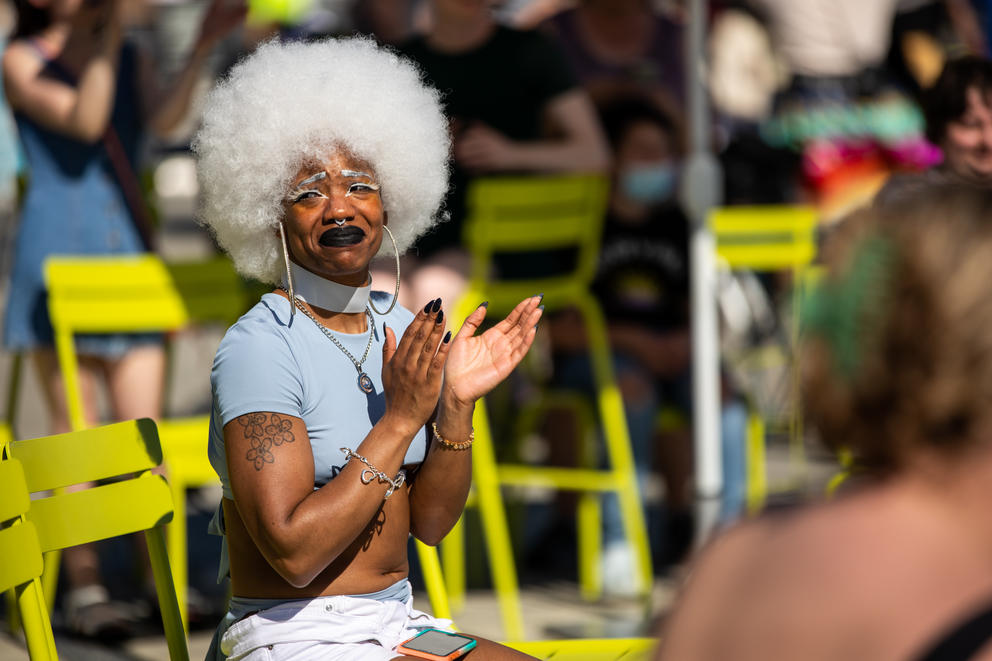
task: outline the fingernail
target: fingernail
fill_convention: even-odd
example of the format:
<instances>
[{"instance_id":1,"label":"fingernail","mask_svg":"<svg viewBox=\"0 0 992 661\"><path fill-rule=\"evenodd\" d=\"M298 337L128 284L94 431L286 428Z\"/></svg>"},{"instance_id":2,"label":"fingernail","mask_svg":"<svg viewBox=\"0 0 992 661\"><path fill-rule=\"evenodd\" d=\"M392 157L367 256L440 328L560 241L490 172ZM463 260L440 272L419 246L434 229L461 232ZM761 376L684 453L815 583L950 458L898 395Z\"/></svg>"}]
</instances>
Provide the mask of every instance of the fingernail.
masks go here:
<instances>
[{"instance_id":1,"label":"fingernail","mask_svg":"<svg viewBox=\"0 0 992 661\"><path fill-rule=\"evenodd\" d=\"M435 321L436 324L440 324L443 322L443 318L444 314L442 309L438 314Z\"/></svg>"},{"instance_id":2,"label":"fingernail","mask_svg":"<svg viewBox=\"0 0 992 661\"><path fill-rule=\"evenodd\" d=\"M431 300L425 305L424 309L424 313L429 313L434 302L435 301Z\"/></svg>"},{"instance_id":3,"label":"fingernail","mask_svg":"<svg viewBox=\"0 0 992 661\"><path fill-rule=\"evenodd\" d=\"M538 309L543 311L545 308L546 307L542 304L538 306Z\"/></svg>"},{"instance_id":4,"label":"fingernail","mask_svg":"<svg viewBox=\"0 0 992 661\"><path fill-rule=\"evenodd\" d=\"M433 312L437 312L441 307L442 301L440 297L433 302L432 309Z\"/></svg>"},{"instance_id":5,"label":"fingernail","mask_svg":"<svg viewBox=\"0 0 992 661\"><path fill-rule=\"evenodd\" d=\"M485 301L481 303L479 307L486 308L488 308L489 302L487 301Z\"/></svg>"},{"instance_id":6,"label":"fingernail","mask_svg":"<svg viewBox=\"0 0 992 661\"><path fill-rule=\"evenodd\" d=\"M451 336L451 332L449 329L443 339L443 343L448 343L450 340Z\"/></svg>"},{"instance_id":7,"label":"fingernail","mask_svg":"<svg viewBox=\"0 0 992 661\"><path fill-rule=\"evenodd\" d=\"M383 336L385 336L386 332L386 331L388 327L386 323L383 323Z\"/></svg>"}]
</instances>

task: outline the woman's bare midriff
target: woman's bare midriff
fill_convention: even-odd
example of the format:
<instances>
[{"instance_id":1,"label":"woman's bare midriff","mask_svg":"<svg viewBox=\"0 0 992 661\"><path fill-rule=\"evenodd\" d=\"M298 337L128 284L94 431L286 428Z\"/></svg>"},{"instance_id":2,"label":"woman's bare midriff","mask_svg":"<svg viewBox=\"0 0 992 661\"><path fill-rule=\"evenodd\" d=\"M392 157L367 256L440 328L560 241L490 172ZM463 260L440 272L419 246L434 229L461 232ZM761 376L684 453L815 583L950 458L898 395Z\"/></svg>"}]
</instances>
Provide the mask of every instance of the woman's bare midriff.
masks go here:
<instances>
[{"instance_id":1,"label":"woman's bare midriff","mask_svg":"<svg viewBox=\"0 0 992 661\"><path fill-rule=\"evenodd\" d=\"M353 543L333 561L308 585L302 588L295 588L283 579L272 567L258 549L245 527L234 501L224 498L223 502L233 595L246 598L287 599L300 599L320 596L364 594L379 591L408 576L407 542L409 534L409 501L406 489L398 489L384 504L375 517Z\"/></svg>"}]
</instances>

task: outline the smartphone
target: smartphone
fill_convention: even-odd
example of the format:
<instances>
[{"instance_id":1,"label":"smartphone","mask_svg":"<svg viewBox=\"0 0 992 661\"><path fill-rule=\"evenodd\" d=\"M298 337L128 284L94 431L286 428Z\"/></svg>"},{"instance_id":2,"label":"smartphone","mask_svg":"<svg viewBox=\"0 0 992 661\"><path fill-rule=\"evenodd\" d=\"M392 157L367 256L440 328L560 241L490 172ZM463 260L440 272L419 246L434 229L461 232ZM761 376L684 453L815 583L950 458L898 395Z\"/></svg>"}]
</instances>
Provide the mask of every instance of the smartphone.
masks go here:
<instances>
[{"instance_id":1,"label":"smartphone","mask_svg":"<svg viewBox=\"0 0 992 661\"><path fill-rule=\"evenodd\" d=\"M395 650L407 655L437 661L444 661L459 658L477 646L476 640L460 634L447 632L437 629L425 629L414 637L400 644Z\"/></svg>"}]
</instances>

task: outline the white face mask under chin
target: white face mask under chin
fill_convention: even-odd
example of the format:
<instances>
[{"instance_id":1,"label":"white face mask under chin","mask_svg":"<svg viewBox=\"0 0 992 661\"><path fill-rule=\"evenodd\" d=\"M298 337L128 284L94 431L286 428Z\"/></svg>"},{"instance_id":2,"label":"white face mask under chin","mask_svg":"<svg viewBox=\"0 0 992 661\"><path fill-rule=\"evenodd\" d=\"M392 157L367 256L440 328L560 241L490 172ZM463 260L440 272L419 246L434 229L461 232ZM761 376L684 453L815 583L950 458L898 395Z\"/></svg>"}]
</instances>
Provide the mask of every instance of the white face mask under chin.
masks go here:
<instances>
[{"instance_id":1,"label":"white face mask under chin","mask_svg":"<svg viewBox=\"0 0 992 661\"><path fill-rule=\"evenodd\" d=\"M295 263L291 262L290 269L295 297L312 306L334 312L356 313L364 311L368 303L371 290L371 283L361 287L353 287L325 279L307 270ZM283 282L284 287L289 291L289 282Z\"/></svg>"}]
</instances>

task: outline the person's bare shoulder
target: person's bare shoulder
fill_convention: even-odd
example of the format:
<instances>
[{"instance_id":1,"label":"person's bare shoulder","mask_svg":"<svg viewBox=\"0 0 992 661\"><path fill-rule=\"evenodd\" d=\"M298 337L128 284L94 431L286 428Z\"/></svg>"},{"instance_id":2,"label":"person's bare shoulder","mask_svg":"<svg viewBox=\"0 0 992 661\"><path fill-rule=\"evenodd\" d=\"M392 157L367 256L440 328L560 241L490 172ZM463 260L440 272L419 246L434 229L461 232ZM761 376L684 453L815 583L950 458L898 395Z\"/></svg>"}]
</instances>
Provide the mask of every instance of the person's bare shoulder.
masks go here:
<instances>
[{"instance_id":1,"label":"person's bare shoulder","mask_svg":"<svg viewBox=\"0 0 992 661\"><path fill-rule=\"evenodd\" d=\"M843 605L856 596L858 587L845 571L856 552L844 543L863 524L850 520L851 514L860 519L857 508L849 509L846 503L809 506L793 513L777 514L748 522L726 531L704 548L693 567L680 598L663 629L658 658L682 660L768 658L786 649L809 649L818 638L855 614Z\"/></svg>"}]
</instances>

